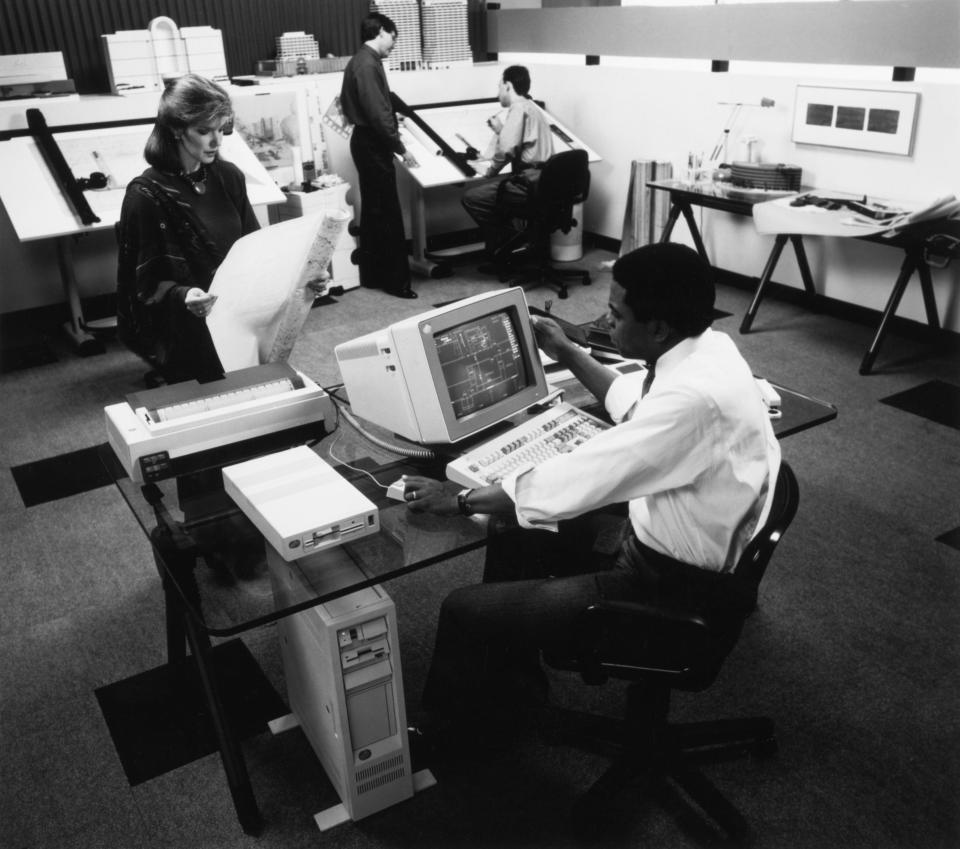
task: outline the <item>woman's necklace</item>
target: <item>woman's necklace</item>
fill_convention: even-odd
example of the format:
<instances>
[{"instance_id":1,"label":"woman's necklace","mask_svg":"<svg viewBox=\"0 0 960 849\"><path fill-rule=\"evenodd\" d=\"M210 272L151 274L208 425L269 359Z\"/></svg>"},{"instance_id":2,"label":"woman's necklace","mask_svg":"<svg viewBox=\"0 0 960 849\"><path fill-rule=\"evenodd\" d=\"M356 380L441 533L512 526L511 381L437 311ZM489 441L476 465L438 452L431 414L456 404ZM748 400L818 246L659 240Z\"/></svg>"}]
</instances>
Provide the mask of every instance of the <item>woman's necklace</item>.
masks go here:
<instances>
[{"instance_id":1,"label":"woman's necklace","mask_svg":"<svg viewBox=\"0 0 960 849\"><path fill-rule=\"evenodd\" d=\"M181 171L181 176L189 182L192 188L196 193L201 195L205 193L207 188L206 184L207 176L207 172L204 165L201 164L199 168L192 172Z\"/></svg>"}]
</instances>

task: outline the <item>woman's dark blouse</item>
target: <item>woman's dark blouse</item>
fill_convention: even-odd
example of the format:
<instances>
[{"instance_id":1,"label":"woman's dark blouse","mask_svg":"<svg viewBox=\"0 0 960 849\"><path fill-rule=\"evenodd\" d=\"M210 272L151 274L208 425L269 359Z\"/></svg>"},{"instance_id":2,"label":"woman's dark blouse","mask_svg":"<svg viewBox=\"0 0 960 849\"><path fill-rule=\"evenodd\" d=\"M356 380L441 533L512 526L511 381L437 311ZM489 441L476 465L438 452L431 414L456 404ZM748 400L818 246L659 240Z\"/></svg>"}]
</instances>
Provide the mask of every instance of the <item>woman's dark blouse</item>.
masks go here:
<instances>
[{"instance_id":1,"label":"woman's dark blouse","mask_svg":"<svg viewBox=\"0 0 960 849\"><path fill-rule=\"evenodd\" d=\"M185 294L194 287L207 291L217 268L236 239L259 228L247 196L243 172L230 162L219 160L206 167L205 193L197 193L189 179L150 168L128 185L117 230L119 247L118 282L118 327L121 338L130 348L176 380L195 376L209 380L211 371L220 371L210 363L212 347L204 320L192 315L184 306ZM194 368L193 357L200 358Z\"/></svg>"}]
</instances>

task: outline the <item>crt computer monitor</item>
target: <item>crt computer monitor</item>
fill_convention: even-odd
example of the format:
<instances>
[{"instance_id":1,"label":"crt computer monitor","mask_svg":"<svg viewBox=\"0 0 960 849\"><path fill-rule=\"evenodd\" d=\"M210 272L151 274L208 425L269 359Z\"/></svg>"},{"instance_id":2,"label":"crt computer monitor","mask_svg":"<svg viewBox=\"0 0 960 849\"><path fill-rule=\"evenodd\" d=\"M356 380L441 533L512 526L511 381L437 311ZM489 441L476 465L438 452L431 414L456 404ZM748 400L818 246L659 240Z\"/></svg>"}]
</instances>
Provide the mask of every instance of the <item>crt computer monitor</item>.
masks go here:
<instances>
[{"instance_id":1,"label":"crt computer monitor","mask_svg":"<svg viewBox=\"0 0 960 849\"><path fill-rule=\"evenodd\" d=\"M335 346L335 352L353 413L408 440L426 444L450 444L471 437L547 397L548 388L530 320L524 293L521 288L509 288L473 296L394 323L384 329Z\"/></svg>"}]
</instances>

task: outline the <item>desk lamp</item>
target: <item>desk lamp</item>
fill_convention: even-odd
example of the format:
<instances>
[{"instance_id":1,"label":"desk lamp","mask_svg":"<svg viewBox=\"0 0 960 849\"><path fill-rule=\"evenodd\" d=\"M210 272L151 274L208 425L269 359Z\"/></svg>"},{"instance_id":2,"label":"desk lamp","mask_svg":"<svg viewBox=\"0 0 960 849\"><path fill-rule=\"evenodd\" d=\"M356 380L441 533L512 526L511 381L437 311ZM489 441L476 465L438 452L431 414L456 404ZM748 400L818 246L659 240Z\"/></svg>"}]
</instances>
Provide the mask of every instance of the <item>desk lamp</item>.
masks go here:
<instances>
[{"instance_id":1,"label":"desk lamp","mask_svg":"<svg viewBox=\"0 0 960 849\"><path fill-rule=\"evenodd\" d=\"M710 157L710 162L715 162L719 157L721 162L727 162L727 150L730 133L744 107L772 108L775 104L774 100L763 96L759 103L729 102L719 102L719 105L726 105L732 108Z\"/></svg>"}]
</instances>

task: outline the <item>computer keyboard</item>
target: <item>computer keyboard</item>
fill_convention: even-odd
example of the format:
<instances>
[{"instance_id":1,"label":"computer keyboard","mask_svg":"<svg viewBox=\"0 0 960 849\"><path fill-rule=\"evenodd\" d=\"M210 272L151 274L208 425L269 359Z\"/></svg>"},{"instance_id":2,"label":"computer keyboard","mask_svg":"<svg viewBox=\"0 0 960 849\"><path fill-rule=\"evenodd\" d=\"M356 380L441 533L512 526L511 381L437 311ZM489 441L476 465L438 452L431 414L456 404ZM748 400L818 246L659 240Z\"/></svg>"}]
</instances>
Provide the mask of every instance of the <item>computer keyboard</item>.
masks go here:
<instances>
[{"instance_id":1,"label":"computer keyboard","mask_svg":"<svg viewBox=\"0 0 960 849\"><path fill-rule=\"evenodd\" d=\"M546 459L570 452L610 425L566 402L562 402L476 447L447 465L446 474L448 479L464 486L480 487L498 482L509 473L533 467Z\"/></svg>"}]
</instances>

